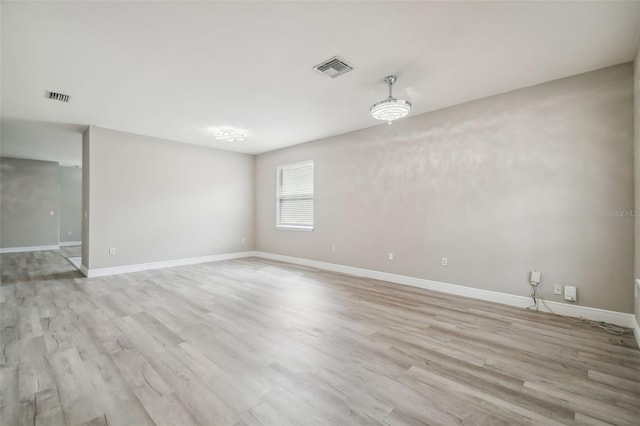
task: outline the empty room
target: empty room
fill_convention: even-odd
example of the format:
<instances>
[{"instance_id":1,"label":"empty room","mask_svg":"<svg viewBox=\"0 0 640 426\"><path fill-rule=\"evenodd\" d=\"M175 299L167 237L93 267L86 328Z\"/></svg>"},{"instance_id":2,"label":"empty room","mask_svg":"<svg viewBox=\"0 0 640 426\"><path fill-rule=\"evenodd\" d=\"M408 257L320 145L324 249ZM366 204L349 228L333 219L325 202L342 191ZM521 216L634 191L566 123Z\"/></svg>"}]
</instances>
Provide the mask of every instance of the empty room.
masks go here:
<instances>
[{"instance_id":1,"label":"empty room","mask_svg":"<svg viewBox=\"0 0 640 426\"><path fill-rule=\"evenodd\" d=\"M2 1L0 7L0 425L182 426L415 425L640 425L640 2L324 1Z\"/></svg>"}]
</instances>

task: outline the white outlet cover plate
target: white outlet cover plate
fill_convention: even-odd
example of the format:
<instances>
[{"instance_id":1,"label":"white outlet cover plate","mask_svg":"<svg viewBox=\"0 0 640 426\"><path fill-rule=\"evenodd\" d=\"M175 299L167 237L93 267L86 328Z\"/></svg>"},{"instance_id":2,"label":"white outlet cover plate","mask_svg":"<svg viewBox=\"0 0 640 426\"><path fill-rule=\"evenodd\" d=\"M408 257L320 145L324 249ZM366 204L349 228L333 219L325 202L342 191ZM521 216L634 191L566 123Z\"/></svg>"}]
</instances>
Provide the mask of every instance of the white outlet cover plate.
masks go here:
<instances>
[{"instance_id":1,"label":"white outlet cover plate","mask_svg":"<svg viewBox=\"0 0 640 426\"><path fill-rule=\"evenodd\" d=\"M575 286L565 286L564 289L564 299L568 301L576 301L577 297L577 290Z\"/></svg>"}]
</instances>

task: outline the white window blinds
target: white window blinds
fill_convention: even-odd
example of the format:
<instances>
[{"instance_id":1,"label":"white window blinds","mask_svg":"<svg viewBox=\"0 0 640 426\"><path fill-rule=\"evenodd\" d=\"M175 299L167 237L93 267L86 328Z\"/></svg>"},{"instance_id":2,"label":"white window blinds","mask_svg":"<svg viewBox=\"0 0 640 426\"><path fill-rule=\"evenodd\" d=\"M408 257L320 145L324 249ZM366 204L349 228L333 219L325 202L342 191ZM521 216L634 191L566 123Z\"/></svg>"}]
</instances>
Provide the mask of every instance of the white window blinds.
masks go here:
<instances>
[{"instance_id":1,"label":"white window blinds","mask_svg":"<svg viewBox=\"0 0 640 426\"><path fill-rule=\"evenodd\" d=\"M277 166L277 227L286 228L305 229L309 230L313 229L313 212L314 208L313 191L313 161L306 161L297 163Z\"/></svg>"}]
</instances>

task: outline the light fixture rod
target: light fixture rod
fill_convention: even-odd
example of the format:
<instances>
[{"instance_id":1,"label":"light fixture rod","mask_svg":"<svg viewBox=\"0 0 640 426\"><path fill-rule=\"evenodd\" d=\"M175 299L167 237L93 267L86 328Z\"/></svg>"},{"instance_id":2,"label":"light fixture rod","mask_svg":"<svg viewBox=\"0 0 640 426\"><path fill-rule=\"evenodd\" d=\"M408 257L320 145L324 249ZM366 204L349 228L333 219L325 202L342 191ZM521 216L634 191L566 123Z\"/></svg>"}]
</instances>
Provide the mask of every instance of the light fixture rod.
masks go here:
<instances>
[{"instance_id":1,"label":"light fixture rod","mask_svg":"<svg viewBox=\"0 0 640 426\"><path fill-rule=\"evenodd\" d=\"M393 98L392 93L392 87L395 82L396 82L397 78L397 76L391 75L393 76L389 76L385 77L384 81L388 84L389 88L389 98Z\"/></svg>"}]
</instances>

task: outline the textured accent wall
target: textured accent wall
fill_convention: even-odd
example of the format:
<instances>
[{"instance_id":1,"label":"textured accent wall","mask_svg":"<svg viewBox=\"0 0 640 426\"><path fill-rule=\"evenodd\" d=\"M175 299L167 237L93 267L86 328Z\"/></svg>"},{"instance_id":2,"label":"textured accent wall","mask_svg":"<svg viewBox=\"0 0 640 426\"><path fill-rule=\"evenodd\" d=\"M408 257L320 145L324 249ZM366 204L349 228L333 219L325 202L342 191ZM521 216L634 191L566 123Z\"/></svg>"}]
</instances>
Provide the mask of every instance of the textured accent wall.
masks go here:
<instances>
[{"instance_id":1,"label":"textured accent wall","mask_svg":"<svg viewBox=\"0 0 640 426\"><path fill-rule=\"evenodd\" d=\"M563 301L552 293L554 283L576 285L580 305L626 312L633 312L633 284L634 218L623 213L634 209L633 144L633 66L627 63L408 118L396 122L263 154L256 159L256 250L405 275L524 296L529 295L528 272L535 268L542 271L541 295L551 300ZM315 177L315 230L309 233L275 229L276 165L314 159ZM448 257L448 267L441 266L441 257ZM394 261L387 261L387 253L394 252Z\"/></svg>"},{"instance_id":2,"label":"textured accent wall","mask_svg":"<svg viewBox=\"0 0 640 426\"><path fill-rule=\"evenodd\" d=\"M55 162L19 159L2 157L0 161L0 247L5 248L44 246L58 245L59 199L59 165Z\"/></svg>"}]
</instances>

